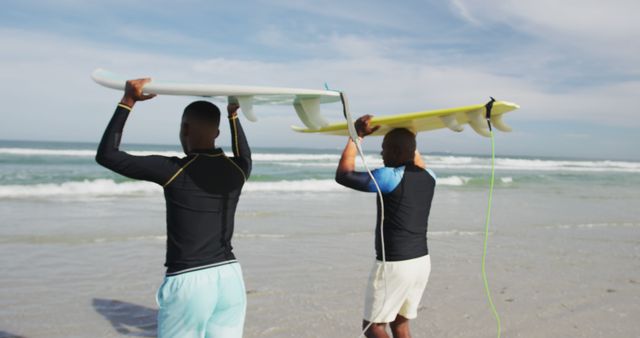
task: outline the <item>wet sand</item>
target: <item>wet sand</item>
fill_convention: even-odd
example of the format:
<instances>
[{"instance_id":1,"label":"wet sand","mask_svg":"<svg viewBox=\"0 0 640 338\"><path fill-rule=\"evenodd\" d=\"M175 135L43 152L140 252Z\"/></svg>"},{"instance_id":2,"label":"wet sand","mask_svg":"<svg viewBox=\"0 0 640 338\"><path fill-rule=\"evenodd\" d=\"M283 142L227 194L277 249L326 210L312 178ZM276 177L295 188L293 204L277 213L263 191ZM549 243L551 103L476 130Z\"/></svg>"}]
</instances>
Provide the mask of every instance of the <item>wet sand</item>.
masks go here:
<instances>
[{"instance_id":1,"label":"wet sand","mask_svg":"<svg viewBox=\"0 0 640 338\"><path fill-rule=\"evenodd\" d=\"M0 282L0 337L155 337L155 292L162 280L164 248L164 216L161 196L90 201L3 201L0 210L11 226L3 226L0 244L3 272ZM636 210L640 197L632 193L595 197L587 190L551 192L502 189L496 192L487 263L490 286L502 321L502 337L635 337L640 331L640 322L634 319L640 311L640 216ZM359 333L366 277L373 260L373 225L375 221L373 197L355 193L281 193L257 192L245 194L238 210L235 251L243 267L248 295L248 307L245 337L356 337ZM432 212L429 239L433 271L417 318L411 322L414 337L496 337L496 326L486 299L480 274L486 193L482 190L438 189Z\"/></svg>"}]
</instances>

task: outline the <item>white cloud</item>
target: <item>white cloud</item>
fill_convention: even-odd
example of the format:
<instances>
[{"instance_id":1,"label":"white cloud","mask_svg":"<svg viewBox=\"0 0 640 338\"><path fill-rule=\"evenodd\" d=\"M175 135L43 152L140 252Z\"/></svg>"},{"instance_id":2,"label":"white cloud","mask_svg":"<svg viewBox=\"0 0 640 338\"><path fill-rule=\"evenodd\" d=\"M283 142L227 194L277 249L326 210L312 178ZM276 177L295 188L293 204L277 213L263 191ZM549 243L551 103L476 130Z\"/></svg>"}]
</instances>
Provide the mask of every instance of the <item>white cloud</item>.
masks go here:
<instances>
[{"instance_id":1,"label":"white cloud","mask_svg":"<svg viewBox=\"0 0 640 338\"><path fill-rule=\"evenodd\" d=\"M640 127L634 108L639 106L640 82L625 82L610 86L588 87L553 93L521 76L496 74L481 67L453 65L432 65L377 55L369 50L376 40L346 37L355 46L353 55L330 59L321 58L283 62L218 58L200 59L140 52L114 45L100 44L38 32L5 29L0 31L0 42L8 52L0 55L0 90L10 99L0 112L3 119L0 134L5 138L88 140L97 141L110 114L109 110L121 94L99 87L89 80L90 71L99 66L132 76L151 75L164 80L314 88L319 88L327 81L332 88L344 90L348 93L354 114L387 114L480 103L490 96L519 103L523 108L505 119L513 124L558 120L600 123L616 126ZM136 118L128 122L126 138L138 142L171 142L176 139L177 117L183 105L191 99L163 97L142 104L136 110ZM335 144L338 139L296 134L288 130L290 124L299 124L291 107L262 107L257 111L261 122L254 124L244 123L255 143L262 145L281 145L293 142L298 145ZM324 108L330 119L341 119L340 106L334 105ZM328 38L321 41L327 49L339 50L343 42Z\"/></svg>"},{"instance_id":2,"label":"white cloud","mask_svg":"<svg viewBox=\"0 0 640 338\"><path fill-rule=\"evenodd\" d=\"M188 35L172 30L167 29L151 28L145 26L133 24L128 24L124 25L120 24L113 32L114 35L126 39L125 41L136 43L147 43L170 45L176 48L180 46L203 46L210 42L205 40L194 38Z\"/></svg>"},{"instance_id":3,"label":"white cloud","mask_svg":"<svg viewBox=\"0 0 640 338\"><path fill-rule=\"evenodd\" d=\"M316 1L308 0L289 1L287 0L273 0L267 2L272 6L279 6L288 10L294 10L320 16L334 20L342 20L357 25L367 25L373 27L379 27L403 30L408 30L417 23L424 20L424 16L420 13L416 13L415 6L406 5L402 5L391 2L382 1L378 2L365 0L353 1L346 1L326 0L321 3Z\"/></svg>"},{"instance_id":4,"label":"white cloud","mask_svg":"<svg viewBox=\"0 0 640 338\"><path fill-rule=\"evenodd\" d=\"M259 43L266 46L279 48L287 45L292 42L286 34L276 26L272 25L268 25L270 26L263 27L258 31L254 39Z\"/></svg>"},{"instance_id":5,"label":"white cloud","mask_svg":"<svg viewBox=\"0 0 640 338\"><path fill-rule=\"evenodd\" d=\"M473 16L462 1L458 0L450 0L450 2L455 11L455 13L468 22L479 27L481 24L480 20L479 20Z\"/></svg>"},{"instance_id":6,"label":"white cloud","mask_svg":"<svg viewBox=\"0 0 640 338\"><path fill-rule=\"evenodd\" d=\"M601 58L609 61L608 66L625 71L629 74L640 75L640 65L637 61L637 56L640 52L640 22L637 18L637 14L640 10L640 2L633 0L616 0L610 1L588 0L572 0L564 1L542 0L538 1L498 0L479 1L475 0L451 0L452 5L460 10L460 15L472 24L477 24L479 17L483 23L500 23L534 36L557 49L579 59L583 56Z\"/></svg>"}]
</instances>

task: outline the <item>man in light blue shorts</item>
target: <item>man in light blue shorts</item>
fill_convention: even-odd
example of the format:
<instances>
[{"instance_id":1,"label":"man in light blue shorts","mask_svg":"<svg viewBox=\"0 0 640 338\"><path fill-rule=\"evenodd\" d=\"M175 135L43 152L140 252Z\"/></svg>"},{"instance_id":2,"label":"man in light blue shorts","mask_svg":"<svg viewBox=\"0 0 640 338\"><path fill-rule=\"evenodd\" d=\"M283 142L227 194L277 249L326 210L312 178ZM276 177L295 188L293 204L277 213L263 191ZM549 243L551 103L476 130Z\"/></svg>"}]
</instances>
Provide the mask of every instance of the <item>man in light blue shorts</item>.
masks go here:
<instances>
[{"instance_id":1,"label":"man in light blue shorts","mask_svg":"<svg viewBox=\"0 0 640 338\"><path fill-rule=\"evenodd\" d=\"M167 248L166 253L166 277L157 294L157 301L160 307L158 317L158 337L185 338L195 337L238 338L242 337L246 308L246 297L241 268L232 251L231 241L234 229L235 211L243 185L250 174L252 165L250 149L237 116L238 105L231 104L227 107L232 143L233 157L227 157L221 148L215 148L215 140L219 133L220 111L214 104L204 101L193 102L184 109L180 131L180 140L186 156L181 158L160 156L134 156L118 149L125 123L135 103L152 98L153 95L143 94L142 89L149 79L128 80L124 95L103 135L96 157L98 163L118 173L131 178L155 182L163 187L166 203Z\"/></svg>"},{"instance_id":2,"label":"man in light blue shorts","mask_svg":"<svg viewBox=\"0 0 640 338\"><path fill-rule=\"evenodd\" d=\"M427 244L427 233L428 219L436 181L435 173L425 168L425 164L416 148L415 134L406 129L400 128L392 130L385 135L382 145L382 155L385 167L373 170L373 175L382 193L384 208L383 232L384 236L384 258L380 233L381 200L377 200L378 218L375 236L376 259L371 270L365 298L363 329L368 327L365 333L368 338L382 338L389 337L385 329L388 323L395 338L410 338L409 320L417 317L417 310L429 278L431 264ZM355 172L355 158L357 149L353 140L349 139L341 157L336 173L336 181L346 187L365 192L377 192L378 188L367 172ZM357 120L355 124L358 134L361 138L374 132L378 127L370 127L371 115L365 115Z\"/></svg>"}]
</instances>

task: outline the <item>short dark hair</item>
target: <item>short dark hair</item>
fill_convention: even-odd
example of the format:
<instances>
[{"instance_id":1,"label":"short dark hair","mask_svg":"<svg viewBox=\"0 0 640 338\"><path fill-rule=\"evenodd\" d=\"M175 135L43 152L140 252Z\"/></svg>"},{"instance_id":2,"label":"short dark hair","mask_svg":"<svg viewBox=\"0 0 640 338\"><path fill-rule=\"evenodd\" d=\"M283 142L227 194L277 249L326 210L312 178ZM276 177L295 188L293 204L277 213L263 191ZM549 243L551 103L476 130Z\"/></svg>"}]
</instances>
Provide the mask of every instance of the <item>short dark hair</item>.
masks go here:
<instances>
[{"instance_id":1,"label":"short dark hair","mask_svg":"<svg viewBox=\"0 0 640 338\"><path fill-rule=\"evenodd\" d=\"M183 113L183 117L185 117L190 121L196 121L200 123L204 123L218 127L220 122L220 116L221 114L219 108L214 104L210 102L206 101L195 101L186 106Z\"/></svg>"},{"instance_id":2,"label":"short dark hair","mask_svg":"<svg viewBox=\"0 0 640 338\"><path fill-rule=\"evenodd\" d=\"M416 148L416 135L408 129L404 128L396 128L387 133L384 138L384 143L387 148L391 151L399 156L404 161L409 161L413 159Z\"/></svg>"}]
</instances>

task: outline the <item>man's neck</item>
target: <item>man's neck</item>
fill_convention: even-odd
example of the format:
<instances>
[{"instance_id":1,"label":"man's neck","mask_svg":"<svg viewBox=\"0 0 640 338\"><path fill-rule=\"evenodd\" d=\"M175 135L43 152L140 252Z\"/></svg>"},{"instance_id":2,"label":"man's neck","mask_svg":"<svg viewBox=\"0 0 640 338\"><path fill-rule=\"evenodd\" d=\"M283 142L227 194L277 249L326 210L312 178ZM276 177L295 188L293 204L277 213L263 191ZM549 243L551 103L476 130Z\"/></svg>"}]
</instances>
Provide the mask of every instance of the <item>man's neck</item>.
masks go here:
<instances>
[{"instance_id":1,"label":"man's neck","mask_svg":"<svg viewBox=\"0 0 640 338\"><path fill-rule=\"evenodd\" d=\"M189 144L189 149L193 150L198 149L211 149L215 148L215 142L210 141L207 141L203 142L194 142Z\"/></svg>"}]
</instances>

